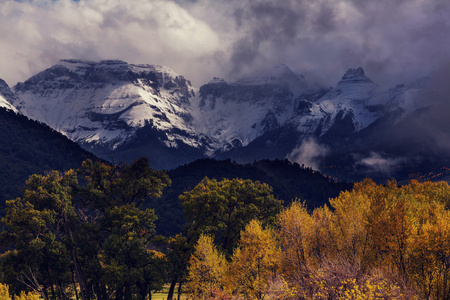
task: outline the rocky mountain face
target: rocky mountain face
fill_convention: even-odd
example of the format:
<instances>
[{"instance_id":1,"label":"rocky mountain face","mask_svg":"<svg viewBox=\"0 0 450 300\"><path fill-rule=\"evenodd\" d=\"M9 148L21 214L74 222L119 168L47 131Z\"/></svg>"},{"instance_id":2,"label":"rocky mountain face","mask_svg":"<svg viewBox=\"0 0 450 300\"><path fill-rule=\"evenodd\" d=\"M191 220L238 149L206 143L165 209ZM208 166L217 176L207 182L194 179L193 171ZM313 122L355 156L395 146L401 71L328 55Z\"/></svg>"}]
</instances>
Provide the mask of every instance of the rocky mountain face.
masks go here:
<instances>
[{"instance_id":1,"label":"rocky mountain face","mask_svg":"<svg viewBox=\"0 0 450 300\"><path fill-rule=\"evenodd\" d=\"M173 168L202 157L231 158L243 163L266 158L286 158L322 169L336 160L328 162L327 158L343 155L369 155L373 152L384 159L391 154L394 143L398 138L385 133L394 132L393 128L403 128L419 115L424 116L436 103L424 92L426 83L403 84L387 89L380 87L366 76L362 68L349 69L335 87L324 87L310 82L304 76L294 73L285 64L231 83L217 77L197 89L187 80L166 67L149 65L134 65L119 61L94 62L75 60L62 60L58 64L15 86L9 93L0 88L1 94L5 100L0 105L10 106L26 116L47 124L102 158L118 161L130 161L145 154L155 168Z\"/></svg>"}]
</instances>

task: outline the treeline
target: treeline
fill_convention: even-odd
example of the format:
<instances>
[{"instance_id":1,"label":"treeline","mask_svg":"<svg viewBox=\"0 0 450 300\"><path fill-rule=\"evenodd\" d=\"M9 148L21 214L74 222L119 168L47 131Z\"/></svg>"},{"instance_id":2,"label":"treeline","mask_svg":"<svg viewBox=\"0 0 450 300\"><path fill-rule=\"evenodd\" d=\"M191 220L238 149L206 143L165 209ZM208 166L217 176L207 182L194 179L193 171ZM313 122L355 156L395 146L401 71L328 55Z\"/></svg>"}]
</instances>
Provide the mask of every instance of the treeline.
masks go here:
<instances>
[{"instance_id":1,"label":"treeline","mask_svg":"<svg viewBox=\"0 0 450 300\"><path fill-rule=\"evenodd\" d=\"M143 205L154 209L158 218L156 222L158 234L171 235L182 233L186 221L181 204L178 197L185 192L191 190L205 177L218 180L237 178L247 179L266 183L272 187L275 198L284 200L284 205L288 205L297 198L307 203L310 210L328 203L328 199L338 196L341 191L351 189L353 184L342 182L334 182L319 172L286 160L262 160L247 164L240 164L230 160L200 159L196 161L166 172L172 181L171 186L165 189L161 198L155 198Z\"/></svg>"},{"instance_id":2,"label":"treeline","mask_svg":"<svg viewBox=\"0 0 450 300\"><path fill-rule=\"evenodd\" d=\"M409 185L398 187L396 181L389 181L386 186L377 185L370 179L354 185L353 190L341 193L337 198L330 200L331 207L323 206L310 213L302 203L296 201L277 216L273 226L266 226L257 220L252 220L241 232L239 241L231 256L224 252L209 234L202 234L196 245L188 266L187 289L191 299L450 299L450 215L448 209L450 202L450 188L447 183L420 183L413 180Z\"/></svg>"},{"instance_id":3,"label":"treeline","mask_svg":"<svg viewBox=\"0 0 450 300\"><path fill-rule=\"evenodd\" d=\"M400 187L393 180L382 186L367 179L330 200L329 204L311 209L300 199L283 207L283 201L275 197L271 186L259 181L238 178L217 180L205 177L178 198L186 220L183 233L168 237L156 235L155 212L144 206L145 199L159 197L171 181L165 172L152 170L143 157L129 165L112 166L99 162L85 161L79 170L64 173L52 172L45 175L32 175L25 184L23 197L6 202L6 216L1 220L6 229L0 234L0 242L4 250L0 258L0 279L8 288L11 295L30 290L44 299L118 300L151 299L152 293L161 289L165 283L170 283L168 299L172 298L177 287L179 296L196 299L450 299L450 214L450 187L447 183L416 182Z\"/></svg>"}]
</instances>

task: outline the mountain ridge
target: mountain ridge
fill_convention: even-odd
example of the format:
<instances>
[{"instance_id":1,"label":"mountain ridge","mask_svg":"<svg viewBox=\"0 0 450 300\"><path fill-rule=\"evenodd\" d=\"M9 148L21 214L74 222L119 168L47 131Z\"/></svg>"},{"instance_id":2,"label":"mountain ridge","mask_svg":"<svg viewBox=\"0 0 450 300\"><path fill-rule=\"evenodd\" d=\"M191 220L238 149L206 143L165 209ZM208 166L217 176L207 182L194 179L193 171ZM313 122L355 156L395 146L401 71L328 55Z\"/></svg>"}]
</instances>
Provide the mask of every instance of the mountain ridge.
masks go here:
<instances>
[{"instance_id":1,"label":"mountain ridge","mask_svg":"<svg viewBox=\"0 0 450 300\"><path fill-rule=\"evenodd\" d=\"M170 169L200 158L209 157L240 159L244 162L250 162L252 150L260 153L257 159L295 157L291 155L309 141L314 141L329 150L320 153L335 154L352 146L344 147L347 141L356 141L355 137L364 130L371 127L377 128L378 120L387 119L393 127L417 112L434 106L435 102L424 94L427 84L402 84L386 89L379 86L368 77L362 68L348 69L333 88L311 83L305 76L297 74L284 65L279 65L232 82L216 78L198 88L192 86L189 80L166 67L141 64L137 65L118 60L110 60L97 62L76 60L65 60L35 75L28 80L13 87L14 99L8 100L18 112L44 123L64 134L84 148L105 159L123 159L129 162L141 155L149 157L151 163L159 168ZM371 141L357 142L370 148Z\"/></svg>"}]
</instances>

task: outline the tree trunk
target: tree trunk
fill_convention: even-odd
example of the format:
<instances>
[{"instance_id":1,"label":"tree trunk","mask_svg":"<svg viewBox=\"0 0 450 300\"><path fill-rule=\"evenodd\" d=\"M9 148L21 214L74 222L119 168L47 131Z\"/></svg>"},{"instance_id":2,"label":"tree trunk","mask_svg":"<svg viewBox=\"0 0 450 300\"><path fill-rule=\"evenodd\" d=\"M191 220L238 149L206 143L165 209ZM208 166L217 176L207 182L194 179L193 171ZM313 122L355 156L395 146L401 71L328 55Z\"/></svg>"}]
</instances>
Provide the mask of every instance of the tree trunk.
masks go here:
<instances>
[{"instance_id":1,"label":"tree trunk","mask_svg":"<svg viewBox=\"0 0 450 300\"><path fill-rule=\"evenodd\" d=\"M71 269L72 273L71 271L72 275L72 280L74 288L76 300L79 300L79 298L76 284L74 272L73 268L71 268L72 270Z\"/></svg>"},{"instance_id":2,"label":"tree trunk","mask_svg":"<svg viewBox=\"0 0 450 300\"><path fill-rule=\"evenodd\" d=\"M132 300L132 296L131 285L128 281L125 285L125 295L124 299L127 300Z\"/></svg>"},{"instance_id":3,"label":"tree trunk","mask_svg":"<svg viewBox=\"0 0 450 300\"><path fill-rule=\"evenodd\" d=\"M180 300L181 299L182 289L182 281L180 281L179 284L178 289L178 293L177 300Z\"/></svg>"},{"instance_id":4,"label":"tree trunk","mask_svg":"<svg viewBox=\"0 0 450 300\"><path fill-rule=\"evenodd\" d=\"M173 300L173 297L175 286L177 282L177 281L175 278L171 283L168 294L167 300Z\"/></svg>"},{"instance_id":5,"label":"tree trunk","mask_svg":"<svg viewBox=\"0 0 450 300\"><path fill-rule=\"evenodd\" d=\"M52 298L56 300L57 299L56 296L57 298L56 294L53 284L54 283L50 283L50 289L52 294Z\"/></svg>"},{"instance_id":6,"label":"tree trunk","mask_svg":"<svg viewBox=\"0 0 450 300\"><path fill-rule=\"evenodd\" d=\"M72 244L71 255L72 253L72 260L74 267L77 281L78 281L80 288L80 293L82 300L89 300L87 295L88 291L87 289L86 280L84 276L78 261L76 253L76 248L73 235L72 230L67 219L67 217L64 210L64 202L63 205L62 215L63 219L63 223L66 236L68 237Z\"/></svg>"},{"instance_id":7,"label":"tree trunk","mask_svg":"<svg viewBox=\"0 0 450 300\"><path fill-rule=\"evenodd\" d=\"M140 282L136 283L137 289L139 290L139 294L140 300L145 300L147 296L148 292L148 286L146 282L144 282L138 283Z\"/></svg>"},{"instance_id":8,"label":"tree trunk","mask_svg":"<svg viewBox=\"0 0 450 300\"><path fill-rule=\"evenodd\" d=\"M121 287L117 289L116 292L116 300L123 300L123 287Z\"/></svg>"},{"instance_id":9,"label":"tree trunk","mask_svg":"<svg viewBox=\"0 0 450 300\"><path fill-rule=\"evenodd\" d=\"M72 258L75 270L76 277L80 287L80 293L82 300L88 300L87 296L87 292L86 281L84 277L83 273L77 259L77 257L75 249L73 249L72 252Z\"/></svg>"}]
</instances>

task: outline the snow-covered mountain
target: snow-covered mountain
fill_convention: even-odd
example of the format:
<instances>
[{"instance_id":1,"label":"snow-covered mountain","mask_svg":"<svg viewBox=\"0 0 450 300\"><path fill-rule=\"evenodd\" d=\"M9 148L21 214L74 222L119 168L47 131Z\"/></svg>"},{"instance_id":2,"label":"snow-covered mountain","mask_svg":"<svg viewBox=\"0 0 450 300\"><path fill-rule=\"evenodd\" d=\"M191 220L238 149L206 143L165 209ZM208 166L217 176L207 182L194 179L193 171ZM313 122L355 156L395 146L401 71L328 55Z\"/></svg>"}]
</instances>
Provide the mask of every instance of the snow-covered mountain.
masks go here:
<instances>
[{"instance_id":1,"label":"snow-covered mountain","mask_svg":"<svg viewBox=\"0 0 450 300\"><path fill-rule=\"evenodd\" d=\"M162 66L128 64L122 61L109 61L94 62L75 60L61 60L58 64L32 77L28 80L15 86L14 90L19 100L16 106L22 114L46 124L96 153L107 158L108 153L125 144L132 142L136 135L136 131L145 127L150 127L164 134L159 137L161 143L167 147L176 148L182 143L194 148L202 148L200 137L192 128L191 100L195 95L195 90L185 78Z\"/></svg>"},{"instance_id":2,"label":"snow-covered mountain","mask_svg":"<svg viewBox=\"0 0 450 300\"><path fill-rule=\"evenodd\" d=\"M200 97L199 108L194 122L197 132L201 132L215 142L215 148L229 150L233 148L246 146L256 139L269 132L282 128L291 128L296 134L292 137L297 143L301 143L303 139L310 137L319 138L329 133L339 131L338 138L356 133L369 126L382 117L396 113L398 120L415 111L430 105L429 101L416 97L421 88L416 85L407 86L399 85L385 91L365 76L364 70L360 68L348 70L334 88L326 88L316 85L309 87L304 77L295 74L285 66L278 66L273 70L256 77L242 79L230 84L217 78L200 88ZM265 141L273 146L273 141Z\"/></svg>"},{"instance_id":3,"label":"snow-covered mountain","mask_svg":"<svg viewBox=\"0 0 450 300\"><path fill-rule=\"evenodd\" d=\"M199 91L199 100L193 123L197 131L209 137L214 142L213 147L217 150L223 151L236 147L246 146L252 141L263 134L276 128L285 123L294 116L298 96L307 92L307 82L301 75L296 75L284 64L260 74L242 79L232 83L227 83L222 79L216 78L201 87Z\"/></svg>"},{"instance_id":4,"label":"snow-covered mountain","mask_svg":"<svg viewBox=\"0 0 450 300\"><path fill-rule=\"evenodd\" d=\"M12 111L17 112L17 110L14 106L13 103L17 102L15 95L12 92L6 82L1 79L0 80L0 106Z\"/></svg>"},{"instance_id":5,"label":"snow-covered mountain","mask_svg":"<svg viewBox=\"0 0 450 300\"><path fill-rule=\"evenodd\" d=\"M387 119L393 124L433 104L428 99L418 96L423 88L421 84L400 85L387 89L382 88L367 77L362 68L348 70L333 89L310 83L304 76L294 73L286 65L279 65L267 70L230 83L216 77L198 89L182 76L165 67L149 65L134 65L119 61L108 61L94 62L75 60L61 60L58 64L15 86L13 91L3 103L12 104L20 113L46 124L103 158L132 160L142 155L148 156L152 164L159 168L171 168L199 157L230 157L250 161L257 151L260 158L285 158L306 140L313 138L331 147L337 147L341 143Z\"/></svg>"}]
</instances>

